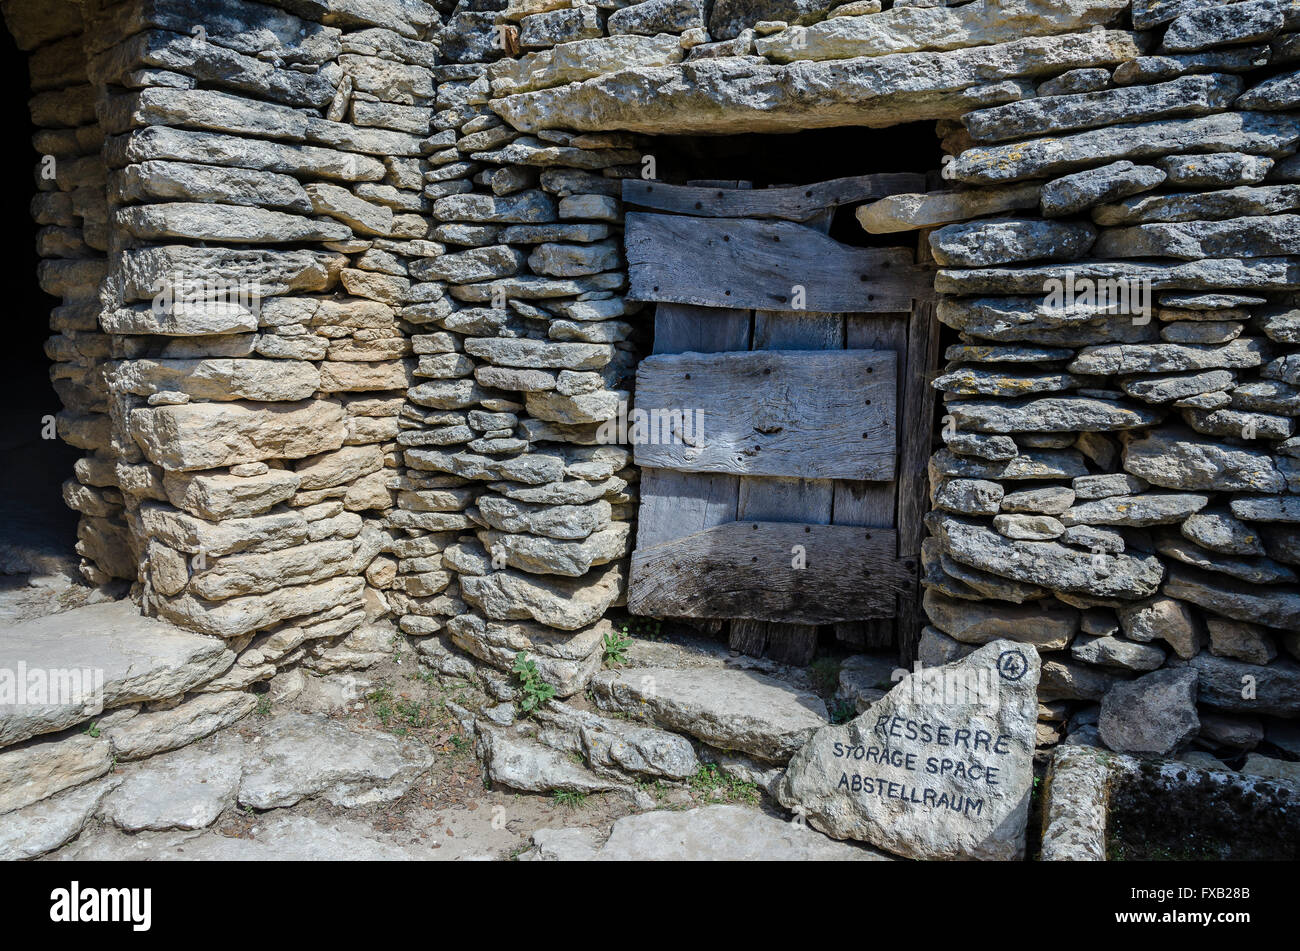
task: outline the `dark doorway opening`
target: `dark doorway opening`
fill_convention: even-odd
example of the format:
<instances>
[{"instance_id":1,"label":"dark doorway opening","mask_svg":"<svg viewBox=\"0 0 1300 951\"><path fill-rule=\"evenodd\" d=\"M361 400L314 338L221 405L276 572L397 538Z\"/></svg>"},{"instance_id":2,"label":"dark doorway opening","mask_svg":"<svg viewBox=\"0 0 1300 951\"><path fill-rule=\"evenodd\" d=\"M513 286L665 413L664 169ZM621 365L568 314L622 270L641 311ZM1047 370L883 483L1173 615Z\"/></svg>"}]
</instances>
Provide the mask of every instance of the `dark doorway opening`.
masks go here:
<instances>
[{"instance_id":1,"label":"dark doorway opening","mask_svg":"<svg viewBox=\"0 0 1300 951\"><path fill-rule=\"evenodd\" d=\"M0 467L4 474L0 505L0 589L26 584L26 576L75 573L76 514L62 501L61 484L73 475L73 465L82 452L56 438L45 438L52 428L50 421L62 407L50 380L51 361L45 352L51 310L62 302L42 291L37 279L38 258L30 206L36 191L37 157L31 147L33 128L28 107L27 55L19 51L8 31L0 29L0 65L9 94L0 99L0 123L11 132L10 145L4 154L7 188L0 190L0 216L11 238L8 244L6 345L0 351L0 374L6 394L0 409Z\"/></svg>"},{"instance_id":2,"label":"dark doorway opening","mask_svg":"<svg viewBox=\"0 0 1300 951\"><path fill-rule=\"evenodd\" d=\"M751 182L754 188L809 184L839 178L880 173L925 173L940 170L944 154L933 122L918 122L882 129L847 127L808 130L786 134L749 134L718 136L657 136L653 147L659 180L673 184L684 184L689 180L738 180ZM868 234L853 217L853 208L845 205L836 211L829 233L836 241L856 247L897 246L906 236Z\"/></svg>"}]
</instances>

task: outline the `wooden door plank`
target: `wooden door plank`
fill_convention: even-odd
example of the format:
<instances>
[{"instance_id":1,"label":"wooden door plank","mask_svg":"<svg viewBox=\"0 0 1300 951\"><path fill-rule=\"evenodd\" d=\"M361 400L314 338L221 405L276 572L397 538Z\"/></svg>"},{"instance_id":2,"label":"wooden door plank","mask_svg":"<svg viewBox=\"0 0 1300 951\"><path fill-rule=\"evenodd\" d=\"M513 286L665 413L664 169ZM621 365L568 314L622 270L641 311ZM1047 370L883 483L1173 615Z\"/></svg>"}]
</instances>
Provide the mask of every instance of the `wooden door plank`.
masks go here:
<instances>
[{"instance_id":1,"label":"wooden door plank","mask_svg":"<svg viewBox=\"0 0 1300 951\"><path fill-rule=\"evenodd\" d=\"M832 523L869 527L892 528L896 523L897 479L888 481L839 480L835 482ZM881 315L845 315L845 348L887 351L897 354L900 364L905 359L908 321L911 317L910 313ZM863 621L839 623L835 627L836 637L846 643L865 648L888 647L895 643L895 609L886 617ZM900 441L904 438L900 428Z\"/></svg>"},{"instance_id":2,"label":"wooden door plank","mask_svg":"<svg viewBox=\"0 0 1300 951\"><path fill-rule=\"evenodd\" d=\"M730 475L676 472L671 470L642 469L640 478L637 547L647 548L668 540L736 520L739 478ZM751 333L751 313L747 310L705 308L682 304L664 303L656 307L653 353L742 351L748 349ZM750 188L752 183L734 180L725 182L700 181L692 184L715 187ZM717 620L710 623L720 626L725 622Z\"/></svg>"},{"instance_id":3,"label":"wooden door plank","mask_svg":"<svg viewBox=\"0 0 1300 951\"><path fill-rule=\"evenodd\" d=\"M830 523L834 483L829 480L750 478L741 480L739 517L776 520L800 519L819 524ZM754 350L837 351L843 349L844 319L837 313L756 311L754 319ZM808 623L786 623L770 620L735 620L731 625L730 646L752 656L762 656L797 665L807 665L815 657L818 634L817 625ZM834 211L827 211L808 221L807 227L823 234L830 231Z\"/></svg>"},{"instance_id":4,"label":"wooden door plank","mask_svg":"<svg viewBox=\"0 0 1300 951\"><path fill-rule=\"evenodd\" d=\"M915 302L908 330L908 348L902 379L900 431L907 434L900 448L898 514L897 525L900 563L910 565L915 579L911 591L901 595L898 629L900 660L911 663L925 618L920 607L919 556L924 534L923 522L928 494L928 464L932 448L936 396L931 377L938 365L940 332L933 295L929 294ZM929 265L933 263L929 247L929 231L922 231L919 237L917 255L918 264Z\"/></svg>"},{"instance_id":5,"label":"wooden door plank","mask_svg":"<svg viewBox=\"0 0 1300 951\"><path fill-rule=\"evenodd\" d=\"M751 332L751 315L749 310L711 308L680 304L664 303L656 306L653 354L687 352L710 353L748 349Z\"/></svg>"},{"instance_id":6,"label":"wooden door plank","mask_svg":"<svg viewBox=\"0 0 1300 951\"><path fill-rule=\"evenodd\" d=\"M827 208L882 198L889 195L925 191L925 176L906 172L842 178L814 184L743 191L734 188L679 186L637 179L624 179L622 195L624 202L641 207L702 217L751 218L771 218L803 222Z\"/></svg>"},{"instance_id":7,"label":"wooden door plank","mask_svg":"<svg viewBox=\"0 0 1300 951\"><path fill-rule=\"evenodd\" d=\"M857 619L883 609L910 580L910 574L901 569L894 553L898 543L893 531L842 526L744 520L726 524L633 553L629 608L637 613L675 616L686 613L705 617L798 619L818 624ZM797 545L804 547L806 560L804 567L793 567L790 551Z\"/></svg>"},{"instance_id":8,"label":"wooden door plank","mask_svg":"<svg viewBox=\"0 0 1300 951\"><path fill-rule=\"evenodd\" d=\"M909 309L919 278L910 251L903 249L863 249L843 245L814 229L787 222L746 219L714 219L630 212L626 217L625 246L629 269L629 299L787 312L841 313L848 312L894 312Z\"/></svg>"},{"instance_id":9,"label":"wooden door plank","mask_svg":"<svg viewBox=\"0 0 1300 951\"><path fill-rule=\"evenodd\" d=\"M640 504L638 515L637 548L651 547L684 535L736 520L738 511L739 478L729 474L679 472L670 469L642 468L639 486Z\"/></svg>"},{"instance_id":10,"label":"wooden door plank","mask_svg":"<svg viewBox=\"0 0 1300 951\"><path fill-rule=\"evenodd\" d=\"M740 353L654 355L643 360L637 371L637 409L650 414L655 438L634 447L637 465L693 472L717 472L826 480L838 478L893 479L896 450L896 354L871 351L801 351L769 350ZM685 438L669 438L670 422L672 433L686 433Z\"/></svg>"},{"instance_id":11,"label":"wooden door plank","mask_svg":"<svg viewBox=\"0 0 1300 951\"><path fill-rule=\"evenodd\" d=\"M735 475L718 473L691 473L643 467L639 487L637 547L644 548L735 520L737 516L739 480ZM654 350L656 354L689 350L701 353L744 351L749 346L751 317L749 311L703 308L664 302L656 307Z\"/></svg>"}]
</instances>

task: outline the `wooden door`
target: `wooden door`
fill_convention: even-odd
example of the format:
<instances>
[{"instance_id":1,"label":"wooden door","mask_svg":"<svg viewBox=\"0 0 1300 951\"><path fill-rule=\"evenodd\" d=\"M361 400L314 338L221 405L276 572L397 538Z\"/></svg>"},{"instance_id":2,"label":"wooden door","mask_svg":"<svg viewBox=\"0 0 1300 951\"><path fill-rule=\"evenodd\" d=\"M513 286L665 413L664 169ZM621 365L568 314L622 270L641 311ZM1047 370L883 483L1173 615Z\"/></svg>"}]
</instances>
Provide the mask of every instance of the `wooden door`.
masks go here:
<instances>
[{"instance_id":1,"label":"wooden door","mask_svg":"<svg viewBox=\"0 0 1300 951\"><path fill-rule=\"evenodd\" d=\"M898 644L909 653L915 627L919 550L933 401L928 383L936 358L933 309L915 304L930 297L931 277L910 248L865 249L845 246L827 236L833 207L925 188L923 175L885 175L842 179L817 185L753 190L736 181L675 186L632 180L624 182L624 203L646 209L627 214L626 242L632 299L656 302L654 352L638 368L635 413L647 423L633 434L635 460L642 469L637 543L632 559L628 605L635 614L729 620L731 646L748 653L806 665L815 651L818 625L834 624L838 637L856 646Z\"/></svg>"}]
</instances>

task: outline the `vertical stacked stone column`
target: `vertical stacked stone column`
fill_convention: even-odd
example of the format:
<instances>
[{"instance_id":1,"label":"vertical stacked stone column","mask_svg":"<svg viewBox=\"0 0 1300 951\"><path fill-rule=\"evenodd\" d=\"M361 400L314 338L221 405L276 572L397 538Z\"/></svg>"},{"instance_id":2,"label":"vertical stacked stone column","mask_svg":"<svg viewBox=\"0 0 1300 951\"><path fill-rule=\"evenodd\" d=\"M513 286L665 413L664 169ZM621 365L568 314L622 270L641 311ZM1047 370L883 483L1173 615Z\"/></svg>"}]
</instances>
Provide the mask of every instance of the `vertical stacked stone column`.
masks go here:
<instances>
[{"instance_id":1,"label":"vertical stacked stone column","mask_svg":"<svg viewBox=\"0 0 1300 951\"><path fill-rule=\"evenodd\" d=\"M417 384L408 392L410 428L401 435L408 467L398 523L414 536L400 542L399 582L412 585L402 628L412 634L446 633L426 643L425 654L446 666L449 643L502 671L510 671L517 651L524 650L563 697L578 691L600 664L605 611L623 597L624 571L619 562L630 550L632 509L630 454L597 432L628 400L623 386L634 365L629 318L635 307L619 296L626 283L619 250L620 177L639 173L640 155L627 135L521 135L488 110L493 71L481 65L447 65L438 89L435 142L425 192L432 202L433 237L447 245L446 253L412 269L448 289L426 332L414 336Z\"/></svg>"},{"instance_id":2,"label":"vertical stacked stone column","mask_svg":"<svg viewBox=\"0 0 1300 951\"><path fill-rule=\"evenodd\" d=\"M407 263L442 250L430 240L418 173L427 138L436 50L426 39L441 19L424 3L376 3L337 13L236 2L208 5L142 0L107 10L86 44L104 130L112 243L100 324L112 336L111 359L106 365L114 484L122 491L144 609L181 626L226 638L241 654L234 670L201 690L239 690L299 661L327 670L372 659L392 632L365 624L392 614L388 596L395 572L387 521L401 464L396 441L411 369L407 320L440 292L408 277Z\"/></svg>"}]
</instances>

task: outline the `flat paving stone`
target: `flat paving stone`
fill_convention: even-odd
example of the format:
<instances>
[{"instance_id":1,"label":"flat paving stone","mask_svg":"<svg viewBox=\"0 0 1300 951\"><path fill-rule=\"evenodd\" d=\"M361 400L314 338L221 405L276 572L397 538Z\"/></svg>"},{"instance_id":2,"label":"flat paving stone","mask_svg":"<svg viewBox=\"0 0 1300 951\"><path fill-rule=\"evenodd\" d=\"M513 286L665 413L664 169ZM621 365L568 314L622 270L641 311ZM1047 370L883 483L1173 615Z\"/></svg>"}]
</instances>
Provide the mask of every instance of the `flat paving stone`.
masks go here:
<instances>
[{"instance_id":1,"label":"flat paving stone","mask_svg":"<svg viewBox=\"0 0 1300 951\"><path fill-rule=\"evenodd\" d=\"M13 703L0 706L0 747L38 735L58 731L85 721L103 710L132 703L173 697L226 671L236 656L221 639L186 631L162 621L142 616L134 603L125 600L104 604L96 604L14 624L0 632L0 669L46 672L51 680L56 672L84 672L81 695L64 698L64 702ZM93 689L102 677L102 690Z\"/></svg>"},{"instance_id":2,"label":"flat paving stone","mask_svg":"<svg viewBox=\"0 0 1300 951\"><path fill-rule=\"evenodd\" d=\"M301 800L319 796L336 805L350 807L400 798L433 762L432 752L384 733L360 731L320 715L291 713L271 718L246 760L237 802L261 810L293 805Z\"/></svg>"},{"instance_id":3,"label":"flat paving stone","mask_svg":"<svg viewBox=\"0 0 1300 951\"><path fill-rule=\"evenodd\" d=\"M532 834L534 849L522 857L532 860L667 861L887 861L889 857L862 846L837 841L805 826L745 807L732 804L700 807L686 811L656 811L619 818L605 844L596 846L589 829L542 829Z\"/></svg>"}]
</instances>

